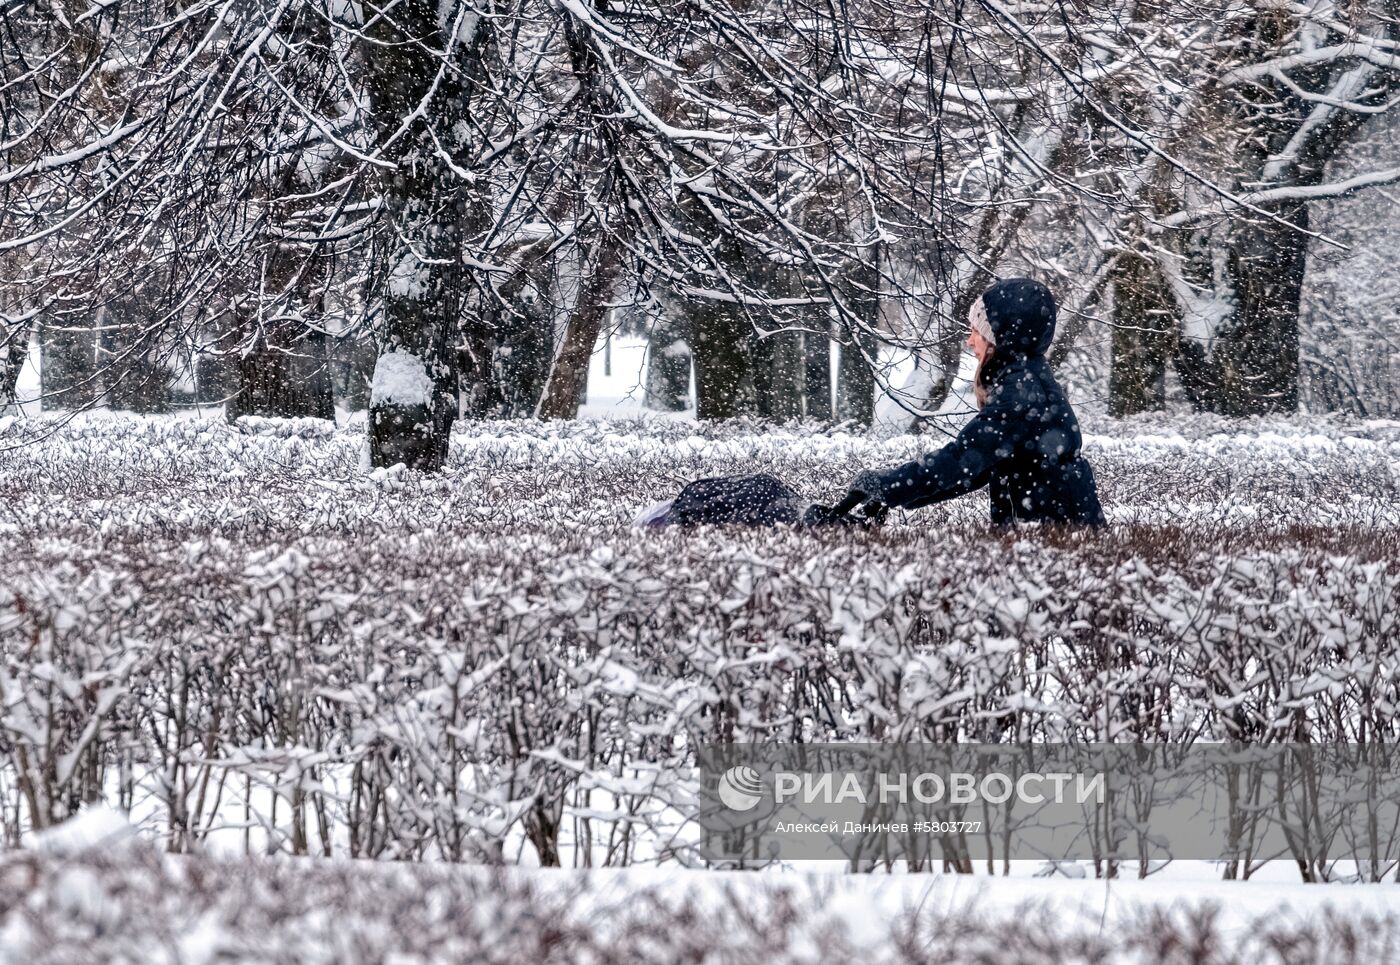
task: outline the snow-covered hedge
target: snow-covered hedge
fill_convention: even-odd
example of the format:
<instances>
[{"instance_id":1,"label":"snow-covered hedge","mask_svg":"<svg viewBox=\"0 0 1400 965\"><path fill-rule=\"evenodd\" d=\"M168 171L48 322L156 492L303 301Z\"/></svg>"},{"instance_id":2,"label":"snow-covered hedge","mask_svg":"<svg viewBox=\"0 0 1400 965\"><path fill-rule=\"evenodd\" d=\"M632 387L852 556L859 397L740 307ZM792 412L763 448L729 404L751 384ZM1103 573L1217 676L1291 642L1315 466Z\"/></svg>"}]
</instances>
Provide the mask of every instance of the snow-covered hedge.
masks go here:
<instances>
[{"instance_id":1,"label":"snow-covered hedge","mask_svg":"<svg viewBox=\"0 0 1400 965\"><path fill-rule=\"evenodd\" d=\"M634 965L696 963L771 965L860 961L874 965L980 963L1134 962L1143 965L1233 965L1237 963L1369 963L1393 961L1400 946L1400 920L1379 901L1362 908L1345 901L1358 895L1329 890L1326 905L1294 892L1296 906L1278 902L1249 913L1208 899L1123 898L1103 890L1014 899L989 887L979 895L960 894L935 878L725 875L556 874L434 865L313 860L249 861L167 856L116 833L72 847L87 828L65 826L47 834L37 849L0 856L0 965L71 965L94 962L188 965L223 963L373 965L383 962ZM116 830L96 813L77 820L82 824Z\"/></svg>"},{"instance_id":2,"label":"snow-covered hedge","mask_svg":"<svg viewBox=\"0 0 1400 965\"><path fill-rule=\"evenodd\" d=\"M1293 427L1191 438L1149 424L1089 442L1114 529L1106 534L988 533L977 501L913 514L877 533L766 531L640 532L626 525L636 508L701 474L763 470L789 477L814 497L831 493L859 466L908 457L928 440L879 443L803 430L763 434L741 427L485 424L454 438L452 471L439 477L360 469L363 432L316 422L219 424L111 419L72 424L0 456L0 691L6 827L52 824L96 798L131 809L173 849L186 850L217 834L255 848L364 857L623 864L647 860L695 861L682 815L695 790L687 744L701 740L1400 740L1400 586L1395 427L1371 424L1328 438ZM11 423L0 445L33 427Z\"/></svg>"}]
</instances>

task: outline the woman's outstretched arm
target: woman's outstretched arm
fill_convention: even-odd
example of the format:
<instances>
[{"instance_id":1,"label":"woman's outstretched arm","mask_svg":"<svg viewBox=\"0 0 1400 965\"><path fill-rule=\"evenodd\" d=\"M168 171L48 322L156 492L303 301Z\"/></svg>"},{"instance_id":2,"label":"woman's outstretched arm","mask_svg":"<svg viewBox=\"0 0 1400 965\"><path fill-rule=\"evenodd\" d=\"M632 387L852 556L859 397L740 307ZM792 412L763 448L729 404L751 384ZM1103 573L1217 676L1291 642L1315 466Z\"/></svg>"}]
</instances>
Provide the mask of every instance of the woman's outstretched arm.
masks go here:
<instances>
[{"instance_id":1,"label":"woman's outstretched arm","mask_svg":"<svg viewBox=\"0 0 1400 965\"><path fill-rule=\"evenodd\" d=\"M851 482L850 490L864 492L869 498L893 507L914 508L966 494L987 484L997 464L1014 453L1014 424L1007 417L1012 414L1003 407L992 403L965 426L954 440L937 450L889 470L862 472Z\"/></svg>"}]
</instances>

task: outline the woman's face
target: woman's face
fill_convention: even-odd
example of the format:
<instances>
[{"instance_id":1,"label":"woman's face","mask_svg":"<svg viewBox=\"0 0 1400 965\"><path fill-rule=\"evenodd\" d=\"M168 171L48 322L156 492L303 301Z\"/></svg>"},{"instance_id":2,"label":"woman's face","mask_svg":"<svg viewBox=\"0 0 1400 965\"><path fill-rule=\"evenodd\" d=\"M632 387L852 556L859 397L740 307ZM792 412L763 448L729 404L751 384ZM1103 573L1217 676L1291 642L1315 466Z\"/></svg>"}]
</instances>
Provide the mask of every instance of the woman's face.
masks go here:
<instances>
[{"instance_id":1,"label":"woman's face","mask_svg":"<svg viewBox=\"0 0 1400 965\"><path fill-rule=\"evenodd\" d=\"M966 344L977 358L979 365L984 363L991 354L992 346L977 330L972 329Z\"/></svg>"}]
</instances>

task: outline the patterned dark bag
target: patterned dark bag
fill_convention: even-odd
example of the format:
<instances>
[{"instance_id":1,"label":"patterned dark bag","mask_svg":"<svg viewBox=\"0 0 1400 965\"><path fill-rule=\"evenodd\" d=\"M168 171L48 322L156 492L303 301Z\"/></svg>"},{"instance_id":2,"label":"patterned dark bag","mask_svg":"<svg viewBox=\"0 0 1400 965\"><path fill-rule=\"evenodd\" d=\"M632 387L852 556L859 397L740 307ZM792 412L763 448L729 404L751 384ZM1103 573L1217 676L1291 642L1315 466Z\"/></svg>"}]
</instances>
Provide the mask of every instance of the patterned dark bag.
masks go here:
<instances>
[{"instance_id":1,"label":"patterned dark bag","mask_svg":"<svg viewBox=\"0 0 1400 965\"><path fill-rule=\"evenodd\" d=\"M753 526L791 525L799 522L804 508L796 492L775 477L766 474L701 479L687 484L676 498L667 516L667 523L684 526L731 524Z\"/></svg>"},{"instance_id":2,"label":"patterned dark bag","mask_svg":"<svg viewBox=\"0 0 1400 965\"><path fill-rule=\"evenodd\" d=\"M878 520L878 515L852 515L855 505L846 503L833 507L804 503L793 489L769 474L749 475L700 479L685 486L665 514L652 525L735 525L754 526L799 525L807 527L867 525Z\"/></svg>"}]
</instances>

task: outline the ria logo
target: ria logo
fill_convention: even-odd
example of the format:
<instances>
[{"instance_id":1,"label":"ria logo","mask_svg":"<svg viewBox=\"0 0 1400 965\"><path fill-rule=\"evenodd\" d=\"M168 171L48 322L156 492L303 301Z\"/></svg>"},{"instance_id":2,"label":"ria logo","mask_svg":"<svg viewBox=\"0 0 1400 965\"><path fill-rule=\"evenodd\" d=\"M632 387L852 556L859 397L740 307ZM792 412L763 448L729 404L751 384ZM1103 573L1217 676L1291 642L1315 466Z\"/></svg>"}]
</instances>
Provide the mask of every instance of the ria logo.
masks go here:
<instances>
[{"instance_id":1,"label":"ria logo","mask_svg":"<svg viewBox=\"0 0 1400 965\"><path fill-rule=\"evenodd\" d=\"M745 811L752 809L760 802L763 791L763 783L758 773L754 768L744 765L729 768L720 778L717 787L718 795L723 804L732 810Z\"/></svg>"}]
</instances>

